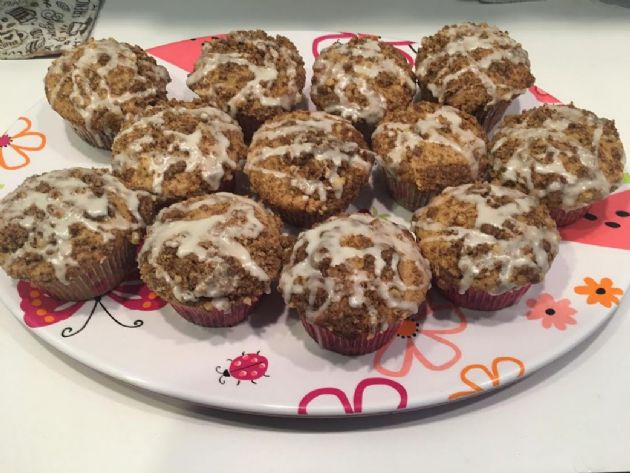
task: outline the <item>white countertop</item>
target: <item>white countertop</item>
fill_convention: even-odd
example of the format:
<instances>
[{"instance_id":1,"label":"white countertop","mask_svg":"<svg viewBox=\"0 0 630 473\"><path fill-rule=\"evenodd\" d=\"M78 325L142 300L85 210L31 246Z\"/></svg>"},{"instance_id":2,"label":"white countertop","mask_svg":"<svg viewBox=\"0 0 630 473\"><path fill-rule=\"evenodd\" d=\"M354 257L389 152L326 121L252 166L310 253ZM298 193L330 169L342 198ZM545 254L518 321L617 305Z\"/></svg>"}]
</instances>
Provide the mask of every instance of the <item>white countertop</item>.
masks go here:
<instances>
[{"instance_id":1,"label":"white countertop","mask_svg":"<svg viewBox=\"0 0 630 473\"><path fill-rule=\"evenodd\" d=\"M0 472L146 472L255 470L260 472L361 470L366 471L397 471L422 469L433 472L521 472L618 471L630 469L630 357L628 353L630 301L626 298L609 324L601 332L574 351L517 384L482 399L449 407L381 417L331 420L266 418L221 412L188 405L136 390L88 369L43 344L10 315L2 313L0 323ZM341 30L369 32L402 39L418 39L445 24L465 20L486 20L508 30L528 49L538 84L563 100L614 119L628 148L630 144L630 53L630 3L619 0L542 1L502 5L485 5L472 1L363 0L355 1L322 0L301 5L287 0L231 0L171 2L156 7L154 2L107 0L92 34L97 37L111 36L146 47L180 39L227 31L237 28ZM0 62L0 131L43 95L42 79L51 59Z\"/></svg>"}]
</instances>

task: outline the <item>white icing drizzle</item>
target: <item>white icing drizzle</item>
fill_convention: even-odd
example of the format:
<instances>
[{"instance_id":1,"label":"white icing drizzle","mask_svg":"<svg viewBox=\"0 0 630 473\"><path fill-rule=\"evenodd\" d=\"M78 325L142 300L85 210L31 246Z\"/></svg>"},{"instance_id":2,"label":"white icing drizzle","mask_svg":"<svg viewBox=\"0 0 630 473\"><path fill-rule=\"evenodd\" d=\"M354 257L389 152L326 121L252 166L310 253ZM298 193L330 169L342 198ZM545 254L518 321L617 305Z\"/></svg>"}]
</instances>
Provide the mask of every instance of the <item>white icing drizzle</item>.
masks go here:
<instances>
[{"instance_id":1,"label":"white icing drizzle","mask_svg":"<svg viewBox=\"0 0 630 473\"><path fill-rule=\"evenodd\" d=\"M169 81L169 74L163 66L153 65L153 72L156 77L146 77L138 74L138 63L141 59L134 51L125 44L110 38L96 41L91 41L81 47L82 55L74 63L72 58L73 50L65 54L53 62L49 70L49 74L55 74L60 76L56 85L49 95L50 104L54 107L59 99L59 94L63 85L69 78L73 87L68 98L82 118L85 126L89 130L94 130L92 120L95 114L104 110L121 116L125 115L120 106L129 101L154 95L159 95L158 85L164 80L164 84ZM134 81L128 84L128 89L140 83L142 87L135 87L135 91L128 90L121 94L113 93L108 84L108 75L117 68L132 69L134 76ZM108 58L106 62L102 65L102 58ZM113 135L119 130L112 130ZM96 85L91 81L97 79ZM88 69L94 72L88 73ZM99 67L94 68L99 63Z\"/></svg>"},{"instance_id":2,"label":"white icing drizzle","mask_svg":"<svg viewBox=\"0 0 630 473\"><path fill-rule=\"evenodd\" d=\"M478 25L470 23L463 23L442 29L438 34L448 37L449 41L441 51L430 54L416 65L416 75L439 101L443 102L450 82L464 74L470 72L482 83L491 99L488 105L493 105L500 101L511 100L514 96L522 94L525 90L515 90L511 87L494 81L487 72L495 62L508 61L514 64L525 64L529 67L529 61L527 53L518 43L496 27L491 25ZM447 58L438 74L429 80L427 74L431 65L445 58ZM463 55L468 62L467 66L449 73L453 68L454 61ZM472 52L479 49L492 51L480 59L475 59Z\"/></svg>"},{"instance_id":3,"label":"white icing drizzle","mask_svg":"<svg viewBox=\"0 0 630 473\"><path fill-rule=\"evenodd\" d=\"M139 212L139 195L150 195L142 192L135 192L126 188L120 180L107 173L100 173L96 170L83 168L71 168L29 177L17 188L0 201L0 227L4 228L11 223L28 230L28 239L20 249L6 256L2 266L7 271L16 261L29 255L35 255L51 265L58 280L64 284L68 284L66 274L68 267L79 264L72 256L73 246L72 229L77 225L83 226L96 233L106 242L115 237L116 231L129 232L143 228L145 224ZM90 187L78 177L73 177L72 172L85 176L99 174L104 182L102 195L98 196ZM126 220L110 202L109 193L119 196L126 204L135 221ZM40 217L25 213L34 209L44 212L46 216ZM37 191L39 185L48 185L51 189L46 192Z\"/></svg>"},{"instance_id":4,"label":"white icing drizzle","mask_svg":"<svg viewBox=\"0 0 630 473\"><path fill-rule=\"evenodd\" d=\"M350 141L342 141L332 133L334 125L340 123L345 126L351 126L339 118L324 112L311 112L308 119L301 119L294 116L264 124L254 135L244 170L249 174L258 172L288 181L289 185L299 190L307 196L317 198L321 201L326 201L330 192L338 199L343 195L345 176L344 167L355 168L366 174L370 172L372 163L365 159L365 155L372 154L369 150L361 149L357 143ZM304 160L304 156L325 163L328 172L315 180L300 176L296 170ZM281 157L285 164L286 171L267 168L266 161L273 157ZM281 146L266 146L260 145L279 137L290 137L290 144ZM314 140L314 134L318 139Z\"/></svg>"},{"instance_id":5,"label":"white icing drizzle","mask_svg":"<svg viewBox=\"0 0 630 473\"><path fill-rule=\"evenodd\" d=\"M501 126L495 135L491 147L491 153L501 155L501 147L509 141L515 141L519 144L507 161L494 158L494 175L502 183L513 182L521 185L528 189L530 194L544 200L551 193L561 192L563 210L568 210L582 206L579 200L581 194L590 190L602 198L610 193L614 184L607 179L600 166L600 141L606 120L598 118L593 113L563 105L545 105L544 109L551 110L551 115L538 127L529 126L526 119L508 126ZM571 127L593 128L592 139L585 145L570 136ZM587 172L580 176L568 171L561 158L562 154L578 161L586 168ZM545 187L535 185L533 181L534 174L557 174L560 179ZM562 149L553 144L562 143Z\"/></svg>"},{"instance_id":6,"label":"white icing drizzle","mask_svg":"<svg viewBox=\"0 0 630 473\"><path fill-rule=\"evenodd\" d=\"M155 108L152 113L146 114L123 129L116 138L115 143L124 140L128 135L146 129L146 133L131 141L123 151L113 155L113 170L121 172L128 168L138 170L146 161L153 179L151 192L161 194L165 173L173 165L179 162L186 162L185 173L200 172L203 180L208 183L212 190L217 190L220 186L226 169L236 169L238 163L230 157L228 150L231 145L226 133L234 131L240 133L240 128L229 115L213 107L189 108L181 106L165 108ZM189 134L170 129L164 115L181 115L195 118L198 122L194 131ZM208 154L201 151L201 143L204 137L213 137L214 145ZM170 142L166 148L158 148L162 136Z\"/></svg>"},{"instance_id":7,"label":"white icing drizzle","mask_svg":"<svg viewBox=\"0 0 630 473\"><path fill-rule=\"evenodd\" d=\"M233 32L229 34L230 41L240 41L253 44L264 56L263 65L259 65L246 53L236 51L232 52L213 52L213 46L211 42L202 44L202 53L196 63L193 71L187 78L187 86L194 90L200 95L211 99L216 97L221 86L221 81L216 81L212 84L207 84L200 90L195 90L196 85L217 68L225 68L229 63L247 67L254 76L228 101L226 110L233 118L237 115L244 104L250 100L257 100L265 107L280 107L287 111L302 100L302 91L297 82L298 72L301 66L296 59L297 52L278 43L276 39L271 37L261 38L252 38L244 32ZM282 82L287 84L287 92L279 96L273 95L270 88L279 79L278 66L281 60L285 61L286 66L283 70L287 78Z\"/></svg>"},{"instance_id":8,"label":"white icing drizzle","mask_svg":"<svg viewBox=\"0 0 630 473\"><path fill-rule=\"evenodd\" d=\"M490 293L501 294L515 288L516 284L511 280L516 273L525 267L530 267L543 274L550 268L549 256L556 256L560 239L557 229L544 227L538 228L516 219L516 216L526 214L539 205L535 199L516 190L489 184L484 185L466 184L461 186L447 188L426 207L417 211L413 218L412 227L418 236L418 230L428 231L432 234L421 238L422 243L444 240L461 240L462 246L458 266L462 274L462 278L459 283L459 292L464 293L485 270L498 271L498 286ZM470 228L454 225L446 225L427 217L427 208L444 205L449 197L474 205L477 215L474 227ZM508 232L510 236L506 239L500 239L481 230L485 224ZM489 205L489 197L508 197L510 202L501 206ZM480 245L489 245L488 249L475 255L474 248ZM491 193L487 198L483 194L489 188ZM546 251L543 245L545 241L551 250Z\"/></svg>"},{"instance_id":9,"label":"white icing drizzle","mask_svg":"<svg viewBox=\"0 0 630 473\"><path fill-rule=\"evenodd\" d=\"M393 78L395 83L408 89L410 100L415 90L415 84L407 68L401 66L395 61L383 53L380 42L376 39L366 38L359 42L347 43L337 42L325 49L315 61L314 68L315 73L311 95L319 94L319 88L334 83L334 91L338 99L338 103L332 103L325 108L326 112L337 114L354 122L364 121L368 124L374 125L381 120L388 109L387 98L372 84L382 72ZM356 89L367 101L367 105L362 105L351 100L346 90L351 86ZM329 59L329 57L339 55L348 60Z\"/></svg>"},{"instance_id":10,"label":"white icing drizzle","mask_svg":"<svg viewBox=\"0 0 630 473\"><path fill-rule=\"evenodd\" d=\"M281 275L279 286L285 300L288 304L294 294L307 294L309 306L305 315L309 321L314 321L323 314L331 303L336 303L347 297L351 308L363 308L369 315L370 323L376 331L383 329L377 309L366 297L366 292L374 290L388 308L404 311L414 314L418 309L418 303L403 299L405 294L420 288L409 286L402 279L397 266L403 261L410 261L414 263L418 271L426 275L427 286L430 279L428 264L421 255L419 249L413 240L405 237L402 229L389 222L377 220L367 214L354 214L344 217L334 218L300 234L295 245L289 262L285 267ZM368 237L373 244L367 248L359 249L343 245L344 239L353 235ZM352 271L342 279L322 274L321 268L324 261L329 261L329 268L344 267ZM374 260L374 274L363 269L355 261L367 259ZM316 307L316 296L322 292L326 294L326 300L320 305ZM385 250L394 250L391 262L387 262L382 255ZM393 276L390 280L380 277L386 269L392 271ZM304 250L307 256L301 261L296 261L300 249Z\"/></svg>"},{"instance_id":11,"label":"white icing drizzle","mask_svg":"<svg viewBox=\"0 0 630 473\"><path fill-rule=\"evenodd\" d=\"M265 213L263 208L250 199L232 194L221 192L191 201L180 202L164 209L159 213L155 223L150 227L139 257L147 254L147 260L155 271L156 276L171 286L173 294L179 301L186 303L194 302L204 298L211 298L214 306L220 309L230 308L227 296L239 287L240 280L231 273L230 265L225 262L234 259L254 278L267 283L266 293L270 293L270 277L254 260L246 247L238 239L256 239L264 229L264 225L254 213L257 208ZM200 282L192 289L185 287L181 281L160 264L160 255L164 247L175 248L178 259L194 254L200 264L212 269L208 277ZM230 204L223 213L196 219L165 219L165 213L176 209L185 212L190 212L205 206L225 204ZM233 218L239 219L239 223L225 224Z\"/></svg>"},{"instance_id":12,"label":"white icing drizzle","mask_svg":"<svg viewBox=\"0 0 630 473\"><path fill-rule=\"evenodd\" d=\"M486 153L486 142L472 131L462 127L462 118L459 111L449 106L441 106L437 111L427 114L412 124L392 121L385 121L380 123L373 136L373 140L382 134L395 138L395 145L383 158L387 168L395 171L406 157L408 152L413 150L417 147L421 148L425 143L433 143L449 147L465 159L470 168L472 177L477 178L479 171L479 161Z\"/></svg>"}]
</instances>

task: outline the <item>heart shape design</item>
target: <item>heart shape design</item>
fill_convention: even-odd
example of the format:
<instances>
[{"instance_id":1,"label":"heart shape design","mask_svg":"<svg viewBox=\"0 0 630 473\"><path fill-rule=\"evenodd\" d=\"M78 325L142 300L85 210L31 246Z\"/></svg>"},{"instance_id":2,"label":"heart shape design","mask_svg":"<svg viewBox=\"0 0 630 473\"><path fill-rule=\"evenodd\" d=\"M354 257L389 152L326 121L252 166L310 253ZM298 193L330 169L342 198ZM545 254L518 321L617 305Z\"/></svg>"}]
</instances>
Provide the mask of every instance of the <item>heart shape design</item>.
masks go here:
<instances>
[{"instance_id":1,"label":"heart shape design","mask_svg":"<svg viewBox=\"0 0 630 473\"><path fill-rule=\"evenodd\" d=\"M327 40L351 39L355 37L364 38L366 37L378 39L379 37L375 35L361 33L341 32L339 33L335 33L319 36L314 39L312 45L312 52L314 57L317 58L320 53L320 44ZM415 43L412 41L386 41L386 43L396 46L410 46ZM414 65L414 58L405 51L399 49L409 64Z\"/></svg>"},{"instance_id":2,"label":"heart shape design","mask_svg":"<svg viewBox=\"0 0 630 473\"><path fill-rule=\"evenodd\" d=\"M331 395L336 397L341 404L346 414L357 414L362 412L363 408L363 398L366 388L377 385L388 386L395 390L401 397L396 409L403 409L407 407L408 397L406 389L398 382L385 378L372 377L361 380L357 385L354 391L352 404L345 392L338 388L332 387L324 387L316 389L306 394L301 400L298 405L298 414L303 415L308 415L307 407L313 400L321 396Z\"/></svg>"},{"instance_id":3,"label":"heart shape design","mask_svg":"<svg viewBox=\"0 0 630 473\"><path fill-rule=\"evenodd\" d=\"M508 363L516 365L518 371L515 377L520 378L525 375L525 366L523 362L515 357L507 356L498 356L492 362L490 368L482 364L471 364L463 368L460 373L460 378L463 383L471 389L455 392L449 396L449 400L455 400L464 397L483 392L487 388L486 384L490 384L495 388L499 387L506 377L502 378L499 371L499 365ZM470 379L469 374L474 371L487 377L487 381L481 386L476 382Z\"/></svg>"}]
</instances>

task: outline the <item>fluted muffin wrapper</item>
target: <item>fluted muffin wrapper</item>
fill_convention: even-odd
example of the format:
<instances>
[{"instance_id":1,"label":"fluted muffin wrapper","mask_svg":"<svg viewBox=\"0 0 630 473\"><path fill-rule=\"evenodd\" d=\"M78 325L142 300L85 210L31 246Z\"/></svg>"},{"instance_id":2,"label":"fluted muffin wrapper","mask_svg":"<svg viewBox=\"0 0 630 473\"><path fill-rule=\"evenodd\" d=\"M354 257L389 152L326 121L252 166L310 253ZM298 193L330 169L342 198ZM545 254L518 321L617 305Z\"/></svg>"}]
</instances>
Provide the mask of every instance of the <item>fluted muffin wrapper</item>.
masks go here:
<instances>
[{"instance_id":1,"label":"fluted muffin wrapper","mask_svg":"<svg viewBox=\"0 0 630 473\"><path fill-rule=\"evenodd\" d=\"M232 306L229 311L224 311L216 309L208 310L201 307L193 307L173 302L171 302L171 305L177 313L185 319L194 324L206 327L232 327L244 321L258 302L260 298L256 297L251 304L247 304L243 303Z\"/></svg>"},{"instance_id":2,"label":"fluted muffin wrapper","mask_svg":"<svg viewBox=\"0 0 630 473\"><path fill-rule=\"evenodd\" d=\"M37 284L36 286L55 298L60 300L75 301L88 300L106 293L112 290L120 284L135 263L136 247L126 240L124 244L110 253L103 262L91 264L82 264L78 276L67 284L57 281L47 284Z\"/></svg>"},{"instance_id":3,"label":"fluted muffin wrapper","mask_svg":"<svg viewBox=\"0 0 630 473\"><path fill-rule=\"evenodd\" d=\"M435 191L423 191L419 189L412 183L402 181L395 176L386 171L384 173L388 188L393 198L400 204L412 212L419 208L426 206L433 197L440 193Z\"/></svg>"},{"instance_id":4,"label":"fluted muffin wrapper","mask_svg":"<svg viewBox=\"0 0 630 473\"><path fill-rule=\"evenodd\" d=\"M495 295L483 290L475 288L470 288L461 295L457 287L441 288L443 294L450 300L459 306L475 310L494 311L510 306L518 302L531 286L530 284L510 290L501 294Z\"/></svg>"},{"instance_id":5,"label":"fluted muffin wrapper","mask_svg":"<svg viewBox=\"0 0 630 473\"><path fill-rule=\"evenodd\" d=\"M298 210L291 210L283 209L273 206L272 209L285 223L288 223L297 227L309 228L316 224L325 220L329 217L329 215L313 214Z\"/></svg>"},{"instance_id":6,"label":"fluted muffin wrapper","mask_svg":"<svg viewBox=\"0 0 630 473\"><path fill-rule=\"evenodd\" d=\"M581 218L589 211L590 205L586 205L577 209L567 211L562 209L556 208L550 209L550 215L555 221L557 226L560 227L568 225L577 221Z\"/></svg>"},{"instance_id":7,"label":"fluted muffin wrapper","mask_svg":"<svg viewBox=\"0 0 630 473\"><path fill-rule=\"evenodd\" d=\"M84 126L79 126L75 124L71 124L71 126L74 130L81 138L92 146L104 149L111 150L113 141L115 136L110 133L101 132L90 130Z\"/></svg>"},{"instance_id":8,"label":"fluted muffin wrapper","mask_svg":"<svg viewBox=\"0 0 630 473\"><path fill-rule=\"evenodd\" d=\"M374 352L389 342L396 334L402 322L391 325L385 330L372 335L366 334L350 339L336 335L331 331L308 321L305 317L301 317L302 324L309 335L323 348L343 355L356 356Z\"/></svg>"},{"instance_id":9,"label":"fluted muffin wrapper","mask_svg":"<svg viewBox=\"0 0 630 473\"><path fill-rule=\"evenodd\" d=\"M488 133L499 123L508 107L513 101L501 101L488 107L482 111L475 114L474 115L486 133Z\"/></svg>"}]
</instances>

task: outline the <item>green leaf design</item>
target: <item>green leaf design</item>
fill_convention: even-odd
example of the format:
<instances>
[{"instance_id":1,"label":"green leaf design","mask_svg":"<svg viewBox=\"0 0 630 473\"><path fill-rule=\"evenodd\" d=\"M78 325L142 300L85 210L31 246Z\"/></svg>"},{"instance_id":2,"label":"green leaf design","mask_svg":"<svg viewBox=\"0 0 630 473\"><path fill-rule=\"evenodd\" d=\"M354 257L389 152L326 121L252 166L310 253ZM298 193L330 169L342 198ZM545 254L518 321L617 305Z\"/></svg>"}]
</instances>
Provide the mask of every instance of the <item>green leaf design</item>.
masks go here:
<instances>
[{"instance_id":1,"label":"green leaf design","mask_svg":"<svg viewBox=\"0 0 630 473\"><path fill-rule=\"evenodd\" d=\"M389 220L390 214L388 213L379 213L378 209L376 207L372 207L371 210L371 214L374 218L378 218L384 220Z\"/></svg>"},{"instance_id":2,"label":"green leaf design","mask_svg":"<svg viewBox=\"0 0 630 473\"><path fill-rule=\"evenodd\" d=\"M623 182L626 183L630 183L630 173L626 172L624 172Z\"/></svg>"}]
</instances>

